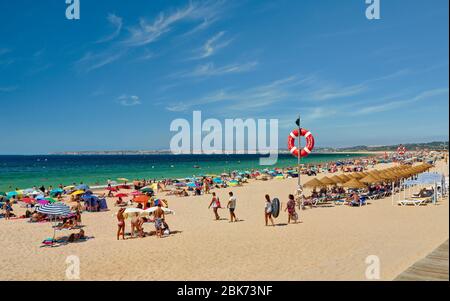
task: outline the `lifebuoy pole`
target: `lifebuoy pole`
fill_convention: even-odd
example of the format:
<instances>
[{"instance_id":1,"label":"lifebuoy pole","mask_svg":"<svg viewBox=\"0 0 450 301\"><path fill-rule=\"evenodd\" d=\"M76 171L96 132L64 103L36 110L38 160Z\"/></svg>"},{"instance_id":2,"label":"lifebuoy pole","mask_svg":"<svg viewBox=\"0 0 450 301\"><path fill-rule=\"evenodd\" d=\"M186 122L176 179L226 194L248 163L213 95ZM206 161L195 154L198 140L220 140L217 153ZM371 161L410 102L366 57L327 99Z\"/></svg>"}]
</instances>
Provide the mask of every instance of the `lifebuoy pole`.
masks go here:
<instances>
[{"instance_id":1,"label":"lifebuoy pole","mask_svg":"<svg viewBox=\"0 0 450 301\"><path fill-rule=\"evenodd\" d=\"M300 210L303 206L303 200L301 197L302 190L301 183L301 177L300 179L301 169L300 165L301 159L301 149L300 142L301 134L300 117L300 113L298 116L298 131L299 135L298 136L298 140L297 145L298 143L297 149L298 147L298 153L297 157L298 161L298 177L297 196L299 197L300 201Z\"/></svg>"}]
</instances>

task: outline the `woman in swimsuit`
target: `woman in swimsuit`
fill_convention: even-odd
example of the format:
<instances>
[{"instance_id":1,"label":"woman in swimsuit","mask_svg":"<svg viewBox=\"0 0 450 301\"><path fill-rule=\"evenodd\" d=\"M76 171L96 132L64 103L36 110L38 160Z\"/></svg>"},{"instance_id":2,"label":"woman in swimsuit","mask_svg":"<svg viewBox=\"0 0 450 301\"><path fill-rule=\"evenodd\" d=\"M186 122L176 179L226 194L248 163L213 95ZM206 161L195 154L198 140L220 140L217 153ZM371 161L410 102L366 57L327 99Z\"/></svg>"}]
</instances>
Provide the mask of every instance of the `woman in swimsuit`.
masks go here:
<instances>
[{"instance_id":1,"label":"woman in swimsuit","mask_svg":"<svg viewBox=\"0 0 450 301\"><path fill-rule=\"evenodd\" d=\"M125 240L125 219L123 215L125 208L121 208L118 212L117 216L118 222L118 226L117 239L118 241L121 233L122 235L122 239Z\"/></svg>"},{"instance_id":2,"label":"woman in swimsuit","mask_svg":"<svg viewBox=\"0 0 450 301\"><path fill-rule=\"evenodd\" d=\"M218 209L220 206L219 200L214 191L213 194L212 192L213 197L208 207L208 210L212 206L214 214L215 214L215 219L218 220L220 219L220 216L218 214Z\"/></svg>"}]
</instances>

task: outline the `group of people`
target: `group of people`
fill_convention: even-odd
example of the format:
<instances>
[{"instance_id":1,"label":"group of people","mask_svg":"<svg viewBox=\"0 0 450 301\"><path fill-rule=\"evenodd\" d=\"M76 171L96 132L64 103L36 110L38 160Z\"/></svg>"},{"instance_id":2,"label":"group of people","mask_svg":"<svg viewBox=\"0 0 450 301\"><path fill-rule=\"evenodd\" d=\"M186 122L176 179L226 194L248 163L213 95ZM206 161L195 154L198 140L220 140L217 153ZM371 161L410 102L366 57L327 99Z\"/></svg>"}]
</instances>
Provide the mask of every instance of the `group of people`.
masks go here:
<instances>
[{"instance_id":1,"label":"group of people","mask_svg":"<svg viewBox=\"0 0 450 301\"><path fill-rule=\"evenodd\" d=\"M298 215L296 211L296 203L294 195L289 194L288 199L285 210L288 214L288 225L292 222L297 223L298 221ZM229 211L230 218L229 221L230 223L239 221L236 216L236 210L237 198L231 190L229 193L229 198L226 207ZM264 214L265 220L265 224L267 227L270 220L272 226L275 226L273 219L272 212L273 214L273 205L270 196L266 193L265 198ZM215 192L212 193L212 198L209 204L208 209L212 208L214 215L216 221L221 219L217 210L222 208L220 201Z\"/></svg>"},{"instance_id":2,"label":"group of people","mask_svg":"<svg viewBox=\"0 0 450 301\"><path fill-rule=\"evenodd\" d=\"M132 213L131 223L130 224L131 228L130 237L134 238L137 233L137 237L144 238L146 234L143 227L144 223L150 222L154 222L156 237L161 238L165 235L170 235L170 230L169 226L165 220L165 214L162 208L162 203L158 202L157 208L152 214L152 218L143 217L137 212ZM124 241L125 239L125 219L125 208L120 208L117 214L118 226L117 237L118 241L121 236Z\"/></svg>"}]
</instances>

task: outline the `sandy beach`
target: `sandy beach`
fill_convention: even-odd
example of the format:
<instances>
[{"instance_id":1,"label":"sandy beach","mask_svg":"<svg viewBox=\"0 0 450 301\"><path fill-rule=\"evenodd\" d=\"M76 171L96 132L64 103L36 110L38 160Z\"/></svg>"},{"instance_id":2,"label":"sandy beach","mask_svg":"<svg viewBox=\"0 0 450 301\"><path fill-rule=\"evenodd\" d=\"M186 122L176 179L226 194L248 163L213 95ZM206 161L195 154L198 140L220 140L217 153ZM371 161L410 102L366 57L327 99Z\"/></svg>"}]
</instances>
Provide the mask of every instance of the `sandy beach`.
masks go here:
<instances>
[{"instance_id":1,"label":"sandy beach","mask_svg":"<svg viewBox=\"0 0 450 301\"><path fill-rule=\"evenodd\" d=\"M228 192L232 190L238 198L236 216L243 221L229 224L227 210L218 211L224 220L214 221L212 210L207 210L211 195L182 197L166 196L170 206L177 214L166 217L171 229L175 233L166 238L159 239L154 236L116 241L117 222L115 216L118 208L113 206L114 199L107 199L110 211L97 213L82 213L86 234L95 237L85 242L50 248L41 248L41 240L52 235L51 225L47 223L30 224L25 220L0 221L0 247L2 251L0 275L0 280L66 280L66 257L72 255L78 256L80 260L80 280L365 280L366 258L370 255L379 256L381 266L381 280L391 280L419 259L425 256L449 237L449 210L447 198L437 204L418 207L393 206L391 197L372 201L367 206L359 207L338 206L307 209L299 212L302 223L287 225L287 214L283 211L275 221L276 227L264 227L264 194L269 193L271 197L278 197L285 205L288 193L294 193L298 179L273 180L267 181L253 181L241 187L216 190L222 202L226 203ZM448 174L448 167L440 160L432 170ZM388 168L392 164L378 164L377 169ZM153 224L144 225L146 231L154 230ZM303 183L313 177L302 176ZM130 232L129 219L125 231ZM23 210L16 205L17 211Z\"/></svg>"}]
</instances>

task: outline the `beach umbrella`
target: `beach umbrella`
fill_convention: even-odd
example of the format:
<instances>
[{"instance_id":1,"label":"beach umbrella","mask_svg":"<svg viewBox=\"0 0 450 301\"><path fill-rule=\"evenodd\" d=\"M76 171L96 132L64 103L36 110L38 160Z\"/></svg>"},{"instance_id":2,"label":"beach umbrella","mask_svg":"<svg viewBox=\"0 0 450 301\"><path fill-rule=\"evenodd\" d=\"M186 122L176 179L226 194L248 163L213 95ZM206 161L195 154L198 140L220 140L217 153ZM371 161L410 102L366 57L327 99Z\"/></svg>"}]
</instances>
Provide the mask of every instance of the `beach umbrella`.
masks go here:
<instances>
[{"instance_id":1,"label":"beach umbrella","mask_svg":"<svg viewBox=\"0 0 450 301\"><path fill-rule=\"evenodd\" d=\"M33 196L40 195L42 194L42 191L34 190L29 193L26 194L29 195L33 195L31 196L35 195Z\"/></svg>"},{"instance_id":2,"label":"beach umbrella","mask_svg":"<svg viewBox=\"0 0 450 301\"><path fill-rule=\"evenodd\" d=\"M344 182L348 181L352 178L350 177L345 174L342 174L338 176L340 177L340 178L344 180Z\"/></svg>"},{"instance_id":3,"label":"beach umbrella","mask_svg":"<svg viewBox=\"0 0 450 301\"><path fill-rule=\"evenodd\" d=\"M365 177L366 175L366 174L362 172L359 172L355 173L355 178L360 179Z\"/></svg>"},{"instance_id":4,"label":"beach umbrella","mask_svg":"<svg viewBox=\"0 0 450 301\"><path fill-rule=\"evenodd\" d=\"M190 182L186 184L188 187L195 188L197 187L197 184L193 182Z\"/></svg>"},{"instance_id":5,"label":"beach umbrella","mask_svg":"<svg viewBox=\"0 0 450 301\"><path fill-rule=\"evenodd\" d=\"M312 179L304 184L303 186L306 187L314 187L312 188L319 187L324 187L327 185L323 183L319 180L315 178Z\"/></svg>"},{"instance_id":6,"label":"beach umbrella","mask_svg":"<svg viewBox=\"0 0 450 301\"><path fill-rule=\"evenodd\" d=\"M116 194L115 197L126 197L129 195L125 193L118 193L120 194Z\"/></svg>"},{"instance_id":7,"label":"beach umbrella","mask_svg":"<svg viewBox=\"0 0 450 301\"><path fill-rule=\"evenodd\" d=\"M232 187L240 185L239 184L239 182L235 180L232 180L228 182L228 185Z\"/></svg>"},{"instance_id":8,"label":"beach umbrella","mask_svg":"<svg viewBox=\"0 0 450 301\"><path fill-rule=\"evenodd\" d=\"M72 185L68 186L63 187L63 190L67 191L70 190L74 189L76 187Z\"/></svg>"},{"instance_id":9,"label":"beach umbrella","mask_svg":"<svg viewBox=\"0 0 450 301\"><path fill-rule=\"evenodd\" d=\"M322 178L319 181L324 184L329 185L335 185L336 183L335 181L330 178L326 176Z\"/></svg>"},{"instance_id":10,"label":"beach umbrella","mask_svg":"<svg viewBox=\"0 0 450 301\"><path fill-rule=\"evenodd\" d=\"M58 201L52 198L46 198L45 200L49 201L51 203L55 203Z\"/></svg>"},{"instance_id":11,"label":"beach umbrella","mask_svg":"<svg viewBox=\"0 0 450 301\"><path fill-rule=\"evenodd\" d=\"M132 201L134 202L143 204L144 206L145 207L150 198L149 196L145 195L138 195L140 196L136 196Z\"/></svg>"},{"instance_id":12,"label":"beach umbrella","mask_svg":"<svg viewBox=\"0 0 450 301\"><path fill-rule=\"evenodd\" d=\"M83 194L86 192L83 190L78 190L70 194L74 196Z\"/></svg>"},{"instance_id":13,"label":"beach umbrella","mask_svg":"<svg viewBox=\"0 0 450 301\"><path fill-rule=\"evenodd\" d=\"M343 183L347 181L348 180L346 180L341 177L337 175L333 175L335 176L331 177L331 181L332 180L336 183Z\"/></svg>"},{"instance_id":14,"label":"beach umbrella","mask_svg":"<svg viewBox=\"0 0 450 301\"><path fill-rule=\"evenodd\" d=\"M36 202L36 200L32 198L28 197L26 197L21 200L21 201L27 204L31 204L35 202Z\"/></svg>"},{"instance_id":15,"label":"beach umbrella","mask_svg":"<svg viewBox=\"0 0 450 301\"><path fill-rule=\"evenodd\" d=\"M20 195L19 194L17 191L11 191L13 192L8 192L6 196L9 198L15 197Z\"/></svg>"},{"instance_id":16,"label":"beach umbrella","mask_svg":"<svg viewBox=\"0 0 450 301\"><path fill-rule=\"evenodd\" d=\"M366 188L366 186L365 184L361 182L356 179L351 179L343 184L344 187L356 189L361 188Z\"/></svg>"},{"instance_id":17,"label":"beach umbrella","mask_svg":"<svg viewBox=\"0 0 450 301\"><path fill-rule=\"evenodd\" d=\"M154 190L152 188L148 187L143 187L145 188L141 188L140 191L144 193L154 193Z\"/></svg>"},{"instance_id":18,"label":"beach umbrella","mask_svg":"<svg viewBox=\"0 0 450 301\"><path fill-rule=\"evenodd\" d=\"M85 184L81 184L75 187L77 188L75 189L80 190L88 190L89 188L89 186Z\"/></svg>"},{"instance_id":19,"label":"beach umbrella","mask_svg":"<svg viewBox=\"0 0 450 301\"><path fill-rule=\"evenodd\" d=\"M63 190L61 189L53 189L50 193L51 196L54 197L58 195L63 193Z\"/></svg>"},{"instance_id":20,"label":"beach umbrella","mask_svg":"<svg viewBox=\"0 0 450 301\"><path fill-rule=\"evenodd\" d=\"M58 217L64 217L70 215L71 213L70 207L62 203L55 203L51 204L48 204L39 206L36 210L38 212L46 215L50 217L51 218L53 217L55 222ZM53 227L54 230L53 235L53 241L55 237L55 235L56 227Z\"/></svg>"},{"instance_id":21,"label":"beach umbrella","mask_svg":"<svg viewBox=\"0 0 450 301\"><path fill-rule=\"evenodd\" d=\"M55 217L63 216L67 216L72 213L71 212L70 207L60 202L39 206L37 209L37 212L51 216L57 216Z\"/></svg>"},{"instance_id":22,"label":"beach umbrella","mask_svg":"<svg viewBox=\"0 0 450 301\"><path fill-rule=\"evenodd\" d=\"M107 187L106 190L111 191L117 191L117 188L115 187Z\"/></svg>"},{"instance_id":23,"label":"beach umbrella","mask_svg":"<svg viewBox=\"0 0 450 301\"><path fill-rule=\"evenodd\" d=\"M377 179L371 175L368 175L363 178L359 180L359 181L363 183L367 183L371 184L374 183L379 182L379 179Z\"/></svg>"},{"instance_id":24,"label":"beach umbrella","mask_svg":"<svg viewBox=\"0 0 450 301\"><path fill-rule=\"evenodd\" d=\"M37 203L41 205L47 205L51 203L49 201L45 199L40 199L42 200L38 200Z\"/></svg>"},{"instance_id":25,"label":"beach umbrella","mask_svg":"<svg viewBox=\"0 0 450 301\"><path fill-rule=\"evenodd\" d=\"M143 210L144 209L134 208L128 208L124 211L123 215L125 219L126 218L133 217L136 213L140 216L147 216L148 214L149 213Z\"/></svg>"},{"instance_id":26,"label":"beach umbrella","mask_svg":"<svg viewBox=\"0 0 450 301\"><path fill-rule=\"evenodd\" d=\"M213 182L217 184L221 184L223 182L221 178L215 178L214 177Z\"/></svg>"},{"instance_id":27,"label":"beach umbrella","mask_svg":"<svg viewBox=\"0 0 450 301\"><path fill-rule=\"evenodd\" d=\"M153 206L155 207L151 207L144 210L146 212L149 214L153 213L155 211L159 208L158 206ZM160 207L164 212L166 214L174 214L176 213L172 210L168 208L162 207L162 206Z\"/></svg>"}]
</instances>

